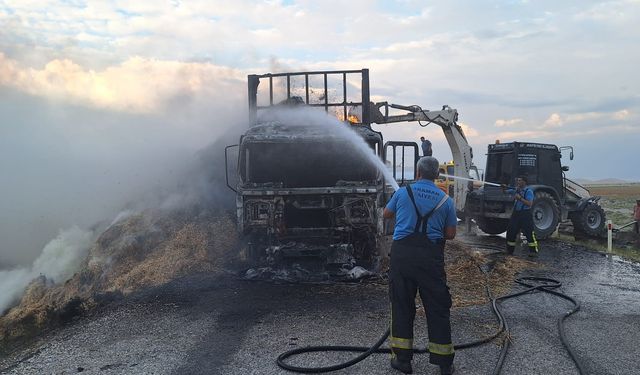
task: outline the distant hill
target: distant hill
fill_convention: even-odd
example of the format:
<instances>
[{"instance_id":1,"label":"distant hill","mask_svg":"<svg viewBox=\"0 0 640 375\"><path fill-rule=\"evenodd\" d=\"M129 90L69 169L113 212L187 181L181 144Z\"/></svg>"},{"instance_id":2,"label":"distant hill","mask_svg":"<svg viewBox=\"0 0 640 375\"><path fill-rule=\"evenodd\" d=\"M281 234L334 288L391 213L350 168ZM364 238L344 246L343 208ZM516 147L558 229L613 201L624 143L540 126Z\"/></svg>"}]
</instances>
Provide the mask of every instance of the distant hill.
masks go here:
<instances>
[{"instance_id":1,"label":"distant hill","mask_svg":"<svg viewBox=\"0 0 640 375\"><path fill-rule=\"evenodd\" d=\"M595 180L579 178L575 180L576 182L582 185L600 185L623 184L634 183L638 181L631 181L620 179L614 178L610 178Z\"/></svg>"}]
</instances>

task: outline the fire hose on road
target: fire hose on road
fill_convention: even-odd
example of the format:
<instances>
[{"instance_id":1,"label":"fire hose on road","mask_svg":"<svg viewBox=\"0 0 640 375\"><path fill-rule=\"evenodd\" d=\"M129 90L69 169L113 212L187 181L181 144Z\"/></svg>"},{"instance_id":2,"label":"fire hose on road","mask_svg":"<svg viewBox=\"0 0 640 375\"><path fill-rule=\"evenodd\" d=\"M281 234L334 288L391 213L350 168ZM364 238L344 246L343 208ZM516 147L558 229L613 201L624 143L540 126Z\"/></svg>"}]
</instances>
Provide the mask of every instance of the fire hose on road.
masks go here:
<instances>
[{"instance_id":1,"label":"fire hose on road","mask_svg":"<svg viewBox=\"0 0 640 375\"><path fill-rule=\"evenodd\" d=\"M351 346L312 346L290 350L279 355L277 359L277 365L286 370L301 373L315 373L337 371L354 365L374 353L390 353L391 349L387 347L381 347L390 334L389 328L372 347ZM454 345L455 350L460 350L479 346L492 341L503 333L509 338L510 329L500 309L500 302L513 298L538 291L551 294L566 300L572 303L573 308L559 317L557 324L561 341L580 374L585 374L584 366L568 343L565 335L564 320L580 309L580 303L571 297L557 291L562 284L558 281L550 278L536 277L526 277L518 278L514 281L526 288L518 292L495 298L489 287L487 272L479 264L478 266L485 276L485 288L487 296L491 302L492 310L499 324L498 331L492 335L476 341ZM317 352L337 352L335 351L354 352L363 352L360 355L346 362L324 367L298 367L286 363L286 359L299 354ZM492 373L496 375L500 373L506 357L510 342L507 338L503 343L501 351ZM412 350L417 354L424 354L429 352L426 348ZM493 246L481 245L487 249L500 251L503 250Z\"/></svg>"}]
</instances>

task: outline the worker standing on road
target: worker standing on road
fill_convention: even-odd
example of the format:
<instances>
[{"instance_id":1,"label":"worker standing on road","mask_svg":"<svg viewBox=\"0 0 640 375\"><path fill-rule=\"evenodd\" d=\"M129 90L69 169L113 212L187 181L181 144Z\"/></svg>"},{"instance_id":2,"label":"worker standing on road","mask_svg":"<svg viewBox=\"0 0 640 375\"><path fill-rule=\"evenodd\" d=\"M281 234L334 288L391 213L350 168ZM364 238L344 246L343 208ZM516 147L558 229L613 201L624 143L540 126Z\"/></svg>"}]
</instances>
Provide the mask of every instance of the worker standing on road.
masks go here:
<instances>
[{"instance_id":1,"label":"worker standing on road","mask_svg":"<svg viewBox=\"0 0 640 375\"><path fill-rule=\"evenodd\" d=\"M444 249L446 240L455 238L457 219L453 201L433 183L438 176L439 162L435 157L425 156L417 162L417 182L397 191L389 202L384 211L384 217L388 219L396 218L391 251L391 258L389 274L389 287L392 311L390 341L392 353L391 366L406 374L412 373L413 341L413 326L416 310L415 299L418 289L425 310L428 328L428 349L430 353L430 363L440 366L441 374L453 374L454 349L451 339L450 310L452 301L446 281L446 275L444 265Z\"/></svg>"},{"instance_id":2,"label":"worker standing on road","mask_svg":"<svg viewBox=\"0 0 640 375\"><path fill-rule=\"evenodd\" d=\"M516 238L521 230L526 237L529 248L529 256L536 256L538 253L538 246L533 229L533 220L531 212L531 208L534 200L534 194L532 190L527 187L528 180L526 176L520 176L516 178L516 189L506 189L506 192L513 195L515 200L512 214L508 226L506 237L506 250L509 255L514 253L516 242ZM502 188L507 188L504 184Z\"/></svg>"},{"instance_id":3,"label":"worker standing on road","mask_svg":"<svg viewBox=\"0 0 640 375\"><path fill-rule=\"evenodd\" d=\"M420 138L421 142L421 147L423 152L423 156L432 156L432 146L431 142L423 137Z\"/></svg>"}]
</instances>

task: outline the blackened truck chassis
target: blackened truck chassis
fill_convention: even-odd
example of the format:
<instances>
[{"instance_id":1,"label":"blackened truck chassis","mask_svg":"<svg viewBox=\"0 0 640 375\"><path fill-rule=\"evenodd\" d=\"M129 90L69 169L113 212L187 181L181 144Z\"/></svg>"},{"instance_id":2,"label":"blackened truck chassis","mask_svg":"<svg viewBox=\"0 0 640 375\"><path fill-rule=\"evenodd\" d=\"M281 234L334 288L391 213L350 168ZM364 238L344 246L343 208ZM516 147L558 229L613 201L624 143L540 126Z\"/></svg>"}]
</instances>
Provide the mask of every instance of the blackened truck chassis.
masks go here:
<instances>
[{"instance_id":1,"label":"blackened truck chassis","mask_svg":"<svg viewBox=\"0 0 640 375\"><path fill-rule=\"evenodd\" d=\"M266 261L267 264L299 263L308 260L315 263L319 259L330 270L339 271L340 268L352 267L358 264L369 268L375 266L376 258L377 237L380 214L376 212L381 190L374 186L354 188L349 187L289 189L243 189L238 198L238 214L243 216L242 232L247 236L247 250L250 259Z\"/></svg>"}]
</instances>

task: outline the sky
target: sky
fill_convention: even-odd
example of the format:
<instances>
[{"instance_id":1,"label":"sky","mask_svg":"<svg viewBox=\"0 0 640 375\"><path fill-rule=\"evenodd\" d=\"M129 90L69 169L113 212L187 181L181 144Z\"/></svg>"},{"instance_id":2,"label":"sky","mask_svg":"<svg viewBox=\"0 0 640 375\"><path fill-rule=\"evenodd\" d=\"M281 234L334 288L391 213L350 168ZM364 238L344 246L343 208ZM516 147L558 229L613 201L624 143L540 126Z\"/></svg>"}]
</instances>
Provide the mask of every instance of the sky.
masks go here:
<instances>
[{"instance_id":1,"label":"sky","mask_svg":"<svg viewBox=\"0 0 640 375\"><path fill-rule=\"evenodd\" d=\"M635 166L640 145L640 27L640 1L409 1L180 1L82 1L0 0L0 247L0 265L19 263L39 252L61 230L77 225L86 228L103 219L108 221L150 189L160 190L178 183L178 171L201 149L247 123L246 75L272 72L369 68L372 99L436 110L446 104L456 109L474 153L474 163L483 167L487 145L495 140L540 142L574 146L575 160L562 159L570 168L569 177L589 179L616 178L640 182L640 167ZM452 158L440 128L405 123L379 126L386 140L417 141L421 135L433 141L434 155L443 161Z\"/></svg>"}]
</instances>

